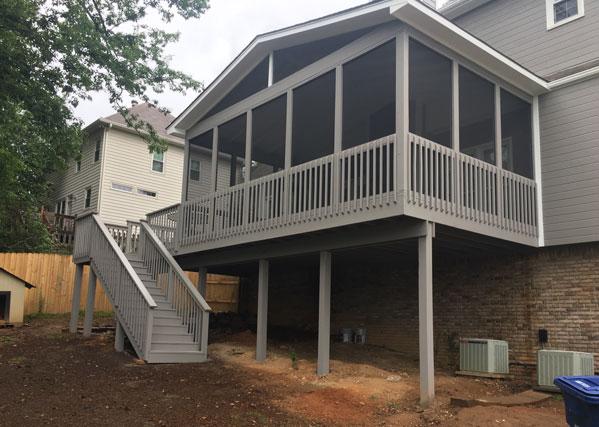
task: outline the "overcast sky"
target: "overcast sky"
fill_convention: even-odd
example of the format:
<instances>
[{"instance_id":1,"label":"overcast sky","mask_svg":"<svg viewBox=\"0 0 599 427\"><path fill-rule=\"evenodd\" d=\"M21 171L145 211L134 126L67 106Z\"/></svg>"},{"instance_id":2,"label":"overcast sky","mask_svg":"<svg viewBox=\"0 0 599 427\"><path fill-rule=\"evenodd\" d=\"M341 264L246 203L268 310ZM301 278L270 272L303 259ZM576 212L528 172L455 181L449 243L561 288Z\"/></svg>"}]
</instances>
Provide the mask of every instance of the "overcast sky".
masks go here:
<instances>
[{"instance_id":1,"label":"overcast sky","mask_svg":"<svg viewBox=\"0 0 599 427\"><path fill-rule=\"evenodd\" d=\"M172 58L171 63L173 68L187 73L207 86L256 35L349 8L367 2L363 0L304 0L300 1L280 0L211 0L211 7L199 20L185 21L181 19L174 20L167 28L177 30L181 33L179 42L170 46L167 51ZM76 113L87 125L98 118L112 114L112 109L105 94L95 93L91 102L84 102L76 109ZM174 93L165 93L157 96L158 100L176 116L198 95L189 92L185 95Z\"/></svg>"}]
</instances>

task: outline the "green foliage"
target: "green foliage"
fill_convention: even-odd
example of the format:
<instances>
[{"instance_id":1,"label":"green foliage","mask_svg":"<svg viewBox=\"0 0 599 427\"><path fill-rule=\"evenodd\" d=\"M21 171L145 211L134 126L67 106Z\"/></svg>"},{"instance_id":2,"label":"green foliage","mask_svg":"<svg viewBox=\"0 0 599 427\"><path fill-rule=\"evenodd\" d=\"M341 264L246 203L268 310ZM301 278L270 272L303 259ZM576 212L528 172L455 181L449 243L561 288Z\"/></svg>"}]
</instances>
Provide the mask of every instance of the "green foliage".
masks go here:
<instances>
[{"instance_id":1,"label":"green foliage","mask_svg":"<svg viewBox=\"0 0 599 427\"><path fill-rule=\"evenodd\" d=\"M48 195L48 179L52 174L65 168L69 161L77 156L83 139L82 124L73 114L73 110L82 99L91 99L90 92L103 91L109 94L112 105L125 116L127 122L146 139L152 152L166 150L166 144L149 125L133 115L127 115L123 98L130 97L159 104L148 96L149 92L160 93L167 89L182 92L188 89L201 90L201 85L190 77L169 67L164 47L178 39L178 33L168 32L148 24L153 21L168 22L177 14L186 19L197 18L208 8L208 0L5 0L0 3L0 117L0 251L17 251L49 250L50 239L39 218L39 212Z\"/></svg>"}]
</instances>

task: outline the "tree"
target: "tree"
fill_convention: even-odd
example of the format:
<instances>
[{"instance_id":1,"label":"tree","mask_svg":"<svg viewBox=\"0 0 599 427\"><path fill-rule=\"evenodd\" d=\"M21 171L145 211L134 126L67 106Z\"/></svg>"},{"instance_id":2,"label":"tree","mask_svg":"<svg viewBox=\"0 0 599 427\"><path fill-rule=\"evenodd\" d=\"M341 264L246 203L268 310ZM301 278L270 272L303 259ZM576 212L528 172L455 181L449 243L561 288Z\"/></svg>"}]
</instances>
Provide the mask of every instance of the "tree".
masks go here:
<instances>
[{"instance_id":1,"label":"tree","mask_svg":"<svg viewBox=\"0 0 599 427\"><path fill-rule=\"evenodd\" d=\"M149 94L162 92L167 88L174 91L201 90L201 84L185 74L170 68L165 50L168 44L178 39L178 34L160 29L148 22L168 23L177 15L185 19L198 19L208 7L208 0L5 0L0 3L0 123L0 250L38 250L47 248L49 241L47 234L39 219L39 211L48 196L48 177L64 168L78 153L83 140L82 123L75 116L73 110L82 99L90 99L90 92L101 91L109 93L111 105L148 141L150 151L163 151L167 146L150 125L127 113L124 103L126 97L150 101L166 112Z\"/></svg>"}]
</instances>

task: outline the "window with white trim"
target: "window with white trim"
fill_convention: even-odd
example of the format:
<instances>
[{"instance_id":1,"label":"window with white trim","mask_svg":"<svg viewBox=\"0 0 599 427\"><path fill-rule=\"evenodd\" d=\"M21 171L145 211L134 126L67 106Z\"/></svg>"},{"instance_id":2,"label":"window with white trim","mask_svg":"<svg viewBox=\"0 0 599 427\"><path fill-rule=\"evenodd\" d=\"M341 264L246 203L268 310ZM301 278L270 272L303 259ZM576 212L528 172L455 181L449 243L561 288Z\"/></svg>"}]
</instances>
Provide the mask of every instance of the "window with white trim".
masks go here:
<instances>
[{"instance_id":1,"label":"window with white trim","mask_svg":"<svg viewBox=\"0 0 599 427\"><path fill-rule=\"evenodd\" d=\"M190 163L189 178L190 180L195 181L199 181L200 179L200 161L191 159Z\"/></svg>"},{"instance_id":2,"label":"window with white trim","mask_svg":"<svg viewBox=\"0 0 599 427\"><path fill-rule=\"evenodd\" d=\"M154 198L157 197L157 192L147 190L139 188L137 190L138 194Z\"/></svg>"},{"instance_id":3,"label":"window with white trim","mask_svg":"<svg viewBox=\"0 0 599 427\"><path fill-rule=\"evenodd\" d=\"M91 200L92 192L91 188L87 188L85 191L84 206L86 209L91 207Z\"/></svg>"},{"instance_id":4,"label":"window with white trim","mask_svg":"<svg viewBox=\"0 0 599 427\"><path fill-rule=\"evenodd\" d=\"M152 169L154 172L158 172L162 173L164 170L164 152L158 153L160 152L154 152L153 155L152 165Z\"/></svg>"},{"instance_id":5,"label":"window with white trim","mask_svg":"<svg viewBox=\"0 0 599 427\"><path fill-rule=\"evenodd\" d=\"M112 182L111 187L113 190L130 193L133 191L133 187L127 185L114 182Z\"/></svg>"},{"instance_id":6,"label":"window with white trim","mask_svg":"<svg viewBox=\"0 0 599 427\"><path fill-rule=\"evenodd\" d=\"M547 28L551 29L570 22L584 16L584 0L546 0L547 18Z\"/></svg>"},{"instance_id":7,"label":"window with white trim","mask_svg":"<svg viewBox=\"0 0 599 427\"><path fill-rule=\"evenodd\" d=\"M81 160L76 160L75 167L75 171L76 173L81 171Z\"/></svg>"}]
</instances>

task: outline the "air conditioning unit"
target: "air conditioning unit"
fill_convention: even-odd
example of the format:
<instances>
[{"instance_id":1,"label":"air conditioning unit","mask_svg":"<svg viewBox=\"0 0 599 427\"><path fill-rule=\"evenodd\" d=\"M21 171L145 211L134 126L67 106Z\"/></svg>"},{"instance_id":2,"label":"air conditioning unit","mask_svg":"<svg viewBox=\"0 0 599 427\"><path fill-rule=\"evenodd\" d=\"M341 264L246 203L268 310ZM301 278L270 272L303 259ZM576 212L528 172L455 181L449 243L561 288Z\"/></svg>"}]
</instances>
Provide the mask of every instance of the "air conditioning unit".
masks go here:
<instances>
[{"instance_id":1,"label":"air conditioning unit","mask_svg":"<svg viewBox=\"0 0 599 427\"><path fill-rule=\"evenodd\" d=\"M590 376L594 375L594 358L592 353L552 350L539 350L537 356L537 375L539 388L558 390L553 382L556 377L561 376Z\"/></svg>"},{"instance_id":2,"label":"air conditioning unit","mask_svg":"<svg viewBox=\"0 0 599 427\"><path fill-rule=\"evenodd\" d=\"M506 341L487 339L462 338L460 341L460 371L464 372L498 374L509 374L508 349L508 344Z\"/></svg>"}]
</instances>

